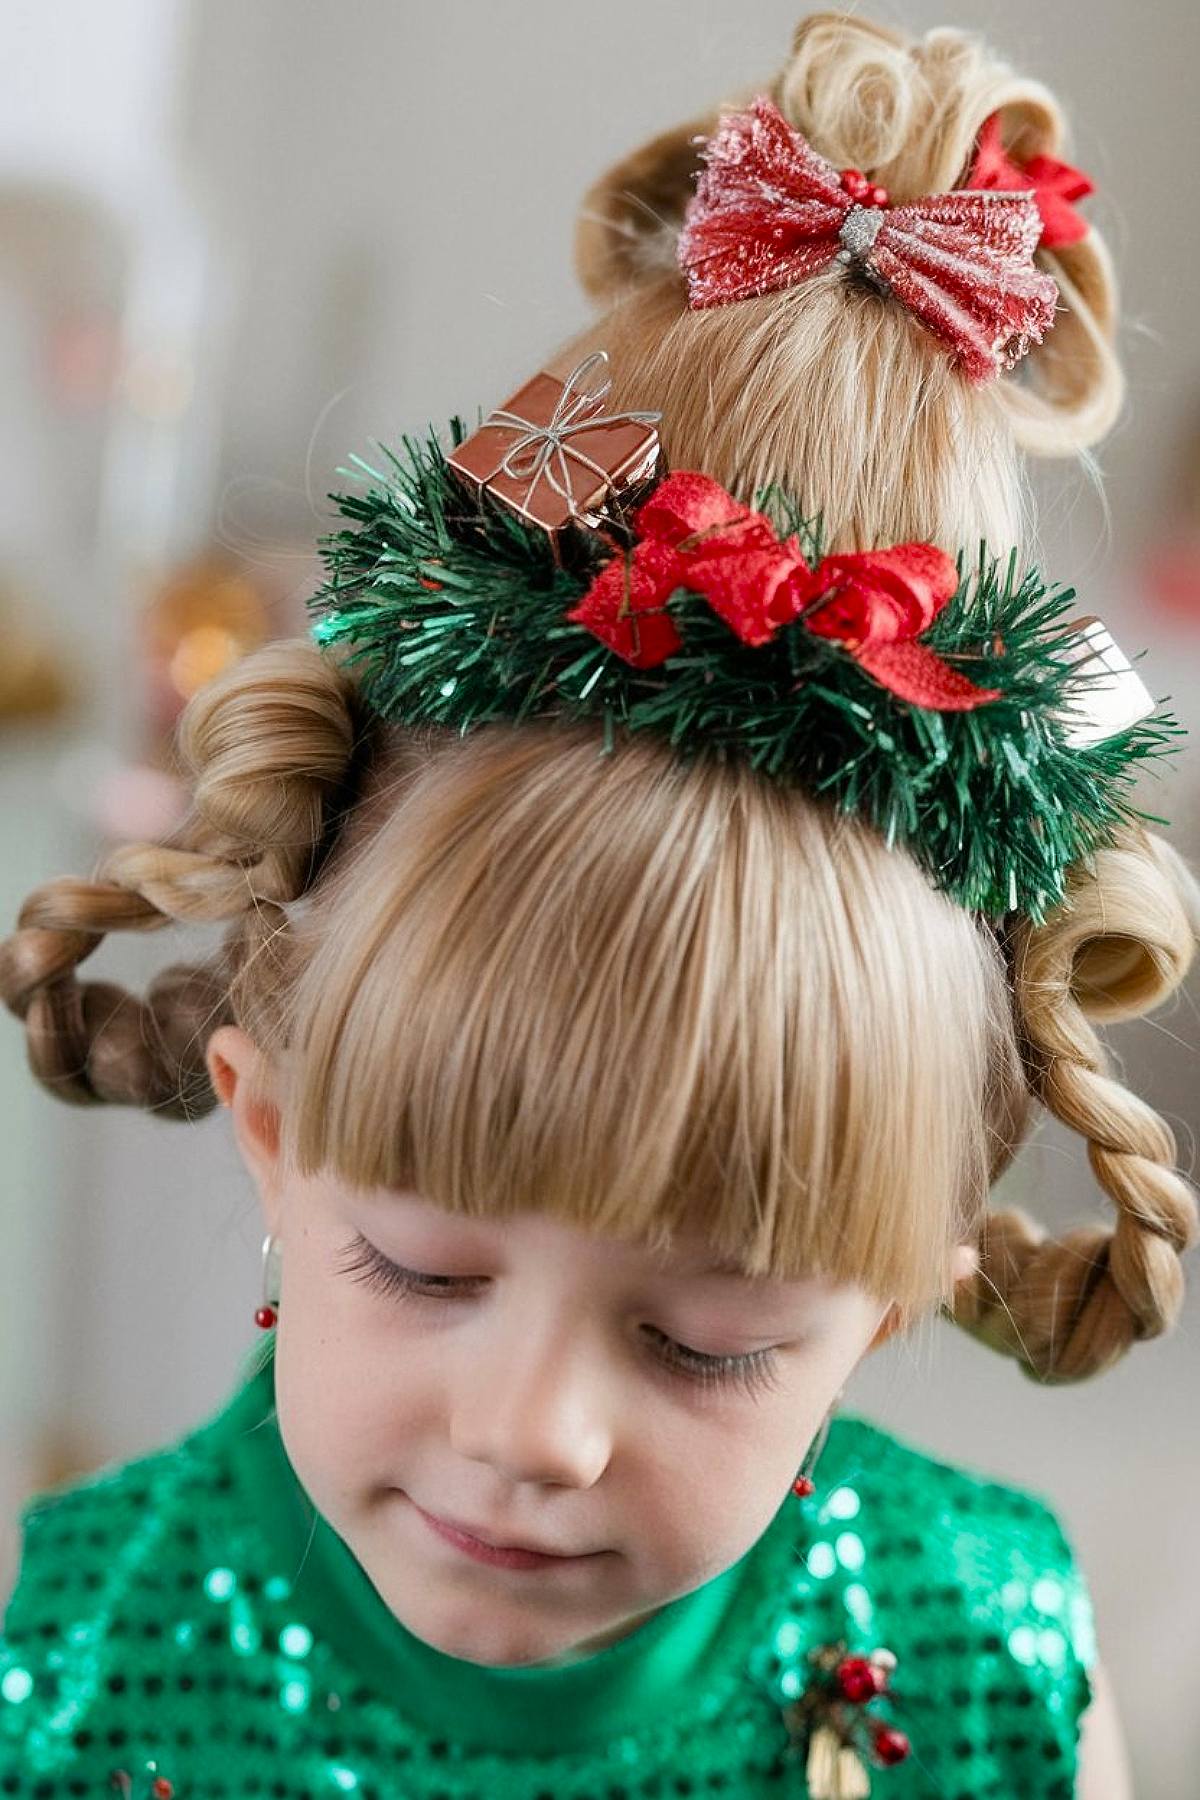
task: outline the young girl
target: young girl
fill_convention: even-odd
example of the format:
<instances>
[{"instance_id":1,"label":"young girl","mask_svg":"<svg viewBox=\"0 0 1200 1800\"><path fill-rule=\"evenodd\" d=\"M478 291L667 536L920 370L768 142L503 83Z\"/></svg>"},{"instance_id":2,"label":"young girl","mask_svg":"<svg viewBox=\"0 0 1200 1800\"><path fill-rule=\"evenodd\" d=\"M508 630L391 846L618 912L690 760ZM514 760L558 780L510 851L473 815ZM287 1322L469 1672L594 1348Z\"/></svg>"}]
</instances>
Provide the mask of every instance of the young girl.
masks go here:
<instances>
[{"instance_id":1,"label":"young girl","mask_svg":"<svg viewBox=\"0 0 1200 1800\"><path fill-rule=\"evenodd\" d=\"M430 445L367 502L345 501L319 631L257 651L192 699L178 740L195 808L170 843L121 846L91 880L53 880L31 896L0 956L0 992L25 1023L34 1073L67 1102L136 1104L184 1120L225 1104L265 1216L263 1330L222 1410L171 1446L30 1501L0 1655L0 1794L629 1800L681 1794L1115 1798L1129 1792L1084 1580L1054 1512L1035 1494L934 1459L838 1405L857 1365L883 1339L942 1312L1045 1383L1085 1379L1174 1322L1197 1211L1166 1124L1111 1076L1093 1024L1148 1012L1181 984L1200 918L1194 878L1166 841L1101 805L1151 727L1127 716L1071 737L1043 697L1063 675L1029 596L993 565L949 604L980 543L1029 562L1021 455L1092 444L1120 405L1107 254L1072 206L1089 184L1057 159L1062 123L1051 96L951 30L911 43L855 19L807 18L771 90L653 140L588 194L578 239L580 274L604 315L551 365L563 377L607 347L616 408L657 415L667 467L558 535L455 473ZM988 1213L987 1197L1042 1105L1081 1132L1117 1219L1050 1240L1023 1212ZM142 999L74 972L110 929L155 930L173 920L232 921L211 964L166 968ZM755 508L770 484L822 517L823 543Z\"/></svg>"}]
</instances>

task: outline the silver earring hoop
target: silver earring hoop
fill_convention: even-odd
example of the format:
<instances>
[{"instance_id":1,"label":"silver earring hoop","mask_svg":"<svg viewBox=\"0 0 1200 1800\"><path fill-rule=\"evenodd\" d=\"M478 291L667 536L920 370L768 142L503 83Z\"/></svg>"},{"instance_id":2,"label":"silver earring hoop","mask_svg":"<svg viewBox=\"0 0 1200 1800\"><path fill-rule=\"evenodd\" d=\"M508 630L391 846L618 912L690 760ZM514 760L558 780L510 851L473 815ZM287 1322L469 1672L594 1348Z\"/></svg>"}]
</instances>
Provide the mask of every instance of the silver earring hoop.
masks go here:
<instances>
[{"instance_id":1,"label":"silver earring hoop","mask_svg":"<svg viewBox=\"0 0 1200 1800\"><path fill-rule=\"evenodd\" d=\"M281 1245L275 1234L268 1234L263 1241L262 1252L262 1301L255 1314L255 1322L261 1329L269 1329L277 1323L281 1281Z\"/></svg>"},{"instance_id":2,"label":"silver earring hoop","mask_svg":"<svg viewBox=\"0 0 1200 1800\"><path fill-rule=\"evenodd\" d=\"M791 1484L791 1490L798 1498L805 1499L815 1491L814 1469L827 1439L835 1408L831 1406L827 1412L817 1433L810 1444L798 1473ZM840 1390L836 1399L841 1397Z\"/></svg>"}]
</instances>

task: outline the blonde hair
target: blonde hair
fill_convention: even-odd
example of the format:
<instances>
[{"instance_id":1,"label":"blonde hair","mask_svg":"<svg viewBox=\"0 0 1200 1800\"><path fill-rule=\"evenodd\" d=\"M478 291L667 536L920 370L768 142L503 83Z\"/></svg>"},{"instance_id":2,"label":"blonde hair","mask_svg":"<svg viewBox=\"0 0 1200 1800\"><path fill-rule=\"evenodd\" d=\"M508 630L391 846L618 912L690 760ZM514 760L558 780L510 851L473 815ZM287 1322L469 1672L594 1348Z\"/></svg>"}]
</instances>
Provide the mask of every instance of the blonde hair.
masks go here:
<instances>
[{"instance_id":1,"label":"blonde hair","mask_svg":"<svg viewBox=\"0 0 1200 1800\"><path fill-rule=\"evenodd\" d=\"M981 537L994 547L1034 550L1032 507L1019 451L1054 456L1084 449L1108 431L1123 405L1124 383L1113 345L1118 302L1109 252L1094 226L1082 241L1037 254L1059 285L1061 302L1054 326L1010 376L972 389L939 343L898 302L848 279L839 266L785 290L735 304L689 311L674 247L702 156L695 138L709 135L725 107L720 105L653 139L602 175L585 195L576 233L575 261L584 289L608 310L560 352L560 365L603 346L613 358L612 405L660 408L666 461L673 467L701 467L747 501L768 480L787 486L808 512L823 511L828 549L850 550L918 538L973 552ZM798 25L789 62L763 89L819 152L840 166L859 167L899 202L954 187L966 178L980 126L997 111L1005 148L1021 159L1063 150L1063 113L1047 87L1015 73L971 33L946 28L914 40L862 19L817 12ZM745 106L757 88L733 96L729 107Z\"/></svg>"},{"instance_id":2,"label":"blonde hair","mask_svg":"<svg viewBox=\"0 0 1200 1800\"><path fill-rule=\"evenodd\" d=\"M266 1052L290 1167L334 1169L353 1184L413 1189L454 1210L501 1217L534 1205L562 1218L665 1248L685 1228L752 1274L828 1273L894 1301L906 1323L937 1306L1042 1382L1080 1379L1174 1322L1181 1299L1179 1253L1195 1239L1198 1213L1166 1123L1113 1078L1093 1024L1149 1011L1179 987L1195 951L1200 887L1163 840L1132 826L1072 870L1066 902L1039 928L1016 916L997 929L936 891L912 858L818 797L716 757L681 758L659 737L621 732L605 756L598 724L547 718L457 733L385 724L366 709L349 666L299 639L264 646L192 697L178 731L193 809L168 841L115 848L88 882L67 877L36 889L0 952L0 996L25 1023L34 1074L64 1100L142 1105L176 1119L212 1108L203 1047L218 1023L238 1022ZM666 436L729 484L804 470L836 510L835 542L922 535L958 543L1018 515L1015 437L1036 415L1080 442L1101 416L1102 358L1082 387L1047 362L1039 395L972 391L899 312L832 280L690 320L667 274L628 263L602 331L630 399L663 407ZM908 49L875 27L822 14L804 23L777 90L825 152L856 162L897 192L951 178L980 119L1011 91L1006 116L1043 120L1042 148L1054 148L1057 114L1049 97L996 71L970 39L943 31ZM1035 1100L1083 1134L1117 1219L1049 1240L1022 1211L988 1213L988 1194L1032 1124ZM110 929L155 930L175 920L230 921L221 951L206 966L172 965L141 999L74 972ZM955 1287L951 1256L960 1241L979 1245L979 1275Z\"/></svg>"}]
</instances>

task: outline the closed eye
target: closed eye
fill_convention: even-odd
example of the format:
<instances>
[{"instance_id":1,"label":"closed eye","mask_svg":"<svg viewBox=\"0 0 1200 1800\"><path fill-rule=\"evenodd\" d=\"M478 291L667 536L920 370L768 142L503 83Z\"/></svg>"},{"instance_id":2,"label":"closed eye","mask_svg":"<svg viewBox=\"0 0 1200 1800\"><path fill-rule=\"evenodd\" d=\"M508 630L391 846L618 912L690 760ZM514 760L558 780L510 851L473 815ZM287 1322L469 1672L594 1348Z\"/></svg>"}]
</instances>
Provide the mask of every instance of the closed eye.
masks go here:
<instances>
[{"instance_id":1,"label":"closed eye","mask_svg":"<svg viewBox=\"0 0 1200 1800\"><path fill-rule=\"evenodd\" d=\"M662 1347L655 1357L660 1367L677 1377L700 1387L740 1388L753 1395L778 1386L778 1359L775 1350L767 1349L740 1354L713 1355L695 1350L671 1338L653 1325L643 1327L649 1336ZM339 1262L338 1269L375 1291L404 1300L438 1302L469 1299L486 1278L448 1277L410 1270L389 1260L359 1233L343 1256L353 1255L353 1260Z\"/></svg>"}]
</instances>

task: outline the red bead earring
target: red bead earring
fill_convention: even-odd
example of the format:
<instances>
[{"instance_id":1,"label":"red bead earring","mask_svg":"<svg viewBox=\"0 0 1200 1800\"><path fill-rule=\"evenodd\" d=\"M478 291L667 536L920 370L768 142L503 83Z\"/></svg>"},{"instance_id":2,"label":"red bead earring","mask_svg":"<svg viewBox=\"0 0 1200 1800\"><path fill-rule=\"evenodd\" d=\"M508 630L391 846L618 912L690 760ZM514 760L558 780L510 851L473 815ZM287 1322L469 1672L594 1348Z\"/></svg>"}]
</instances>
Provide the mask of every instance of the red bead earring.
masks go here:
<instances>
[{"instance_id":1,"label":"red bead earring","mask_svg":"<svg viewBox=\"0 0 1200 1800\"><path fill-rule=\"evenodd\" d=\"M791 1492L803 1499L811 1495L815 1490L815 1482L812 1476L812 1472L824 1446L829 1430L833 1411L831 1407L826 1415L818 1432L810 1444L798 1473L791 1484Z\"/></svg>"},{"instance_id":2,"label":"red bead earring","mask_svg":"<svg viewBox=\"0 0 1200 1800\"><path fill-rule=\"evenodd\" d=\"M263 1301L254 1314L256 1325L263 1329L270 1329L276 1325L278 1316L277 1310L280 1297L280 1270L281 1248L275 1236L271 1234L264 1239L262 1254L263 1286Z\"/></svg>"}]
</instances>

